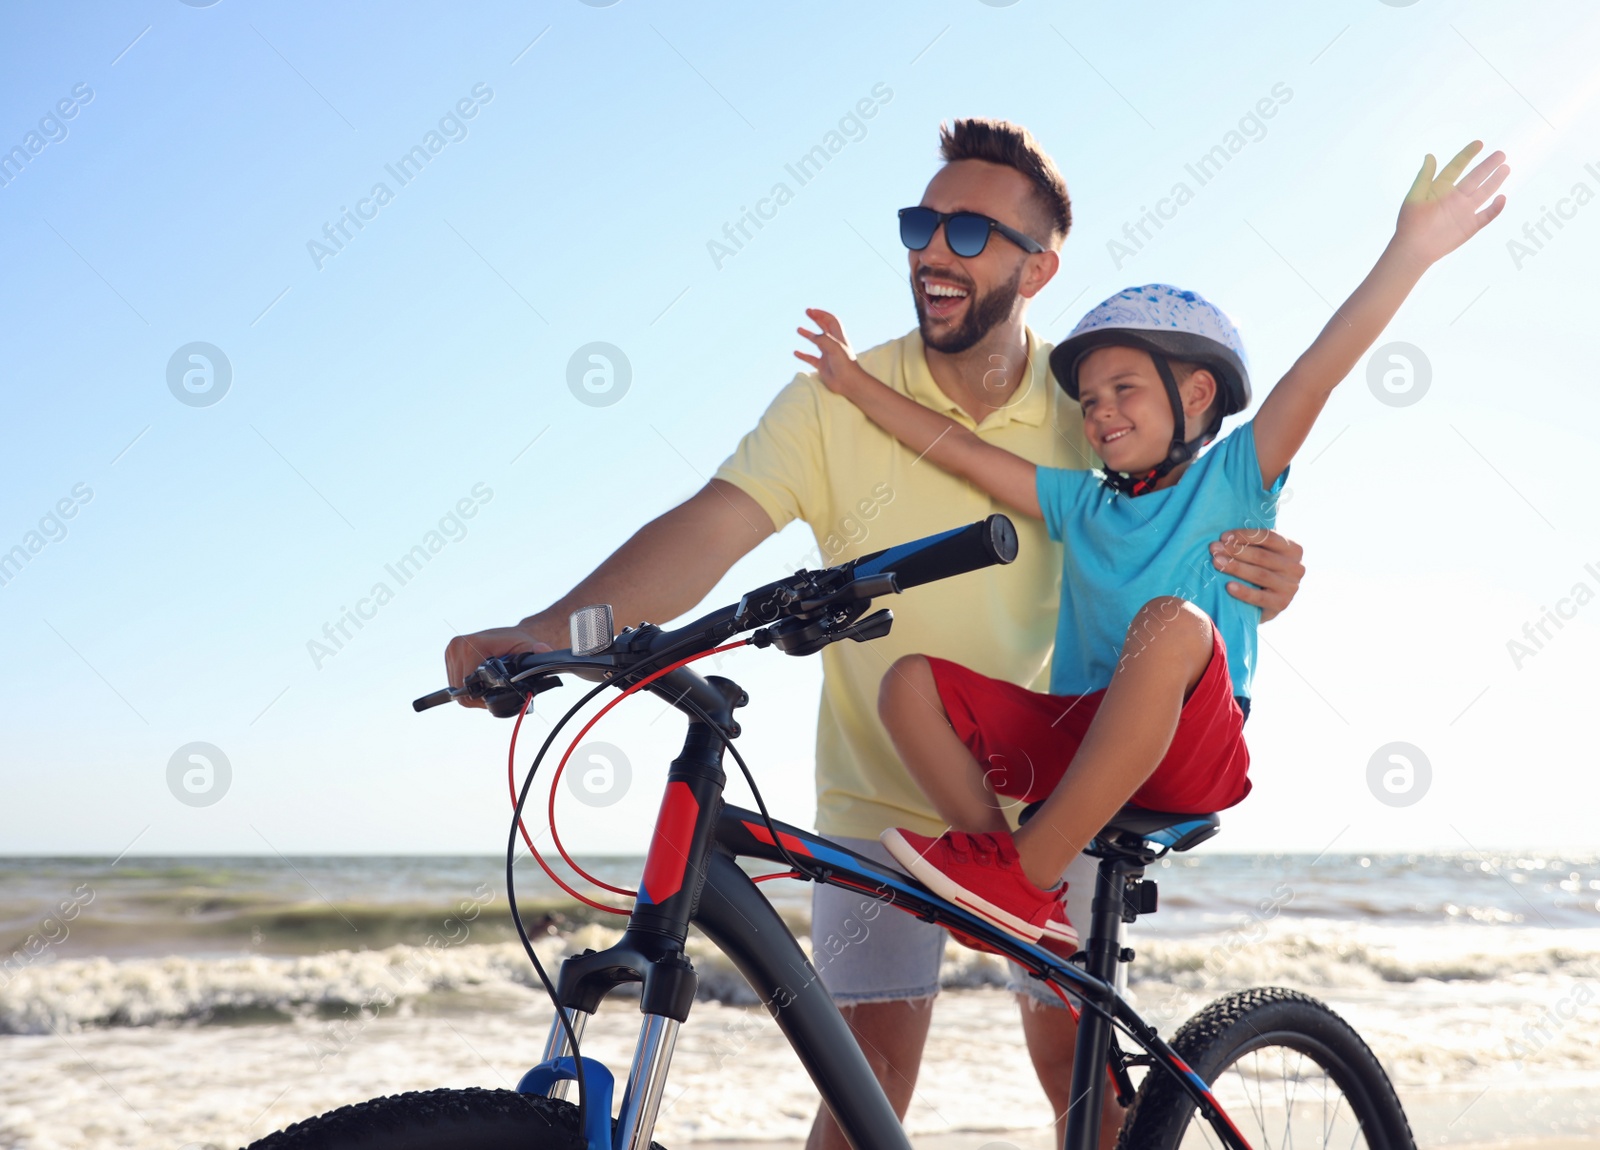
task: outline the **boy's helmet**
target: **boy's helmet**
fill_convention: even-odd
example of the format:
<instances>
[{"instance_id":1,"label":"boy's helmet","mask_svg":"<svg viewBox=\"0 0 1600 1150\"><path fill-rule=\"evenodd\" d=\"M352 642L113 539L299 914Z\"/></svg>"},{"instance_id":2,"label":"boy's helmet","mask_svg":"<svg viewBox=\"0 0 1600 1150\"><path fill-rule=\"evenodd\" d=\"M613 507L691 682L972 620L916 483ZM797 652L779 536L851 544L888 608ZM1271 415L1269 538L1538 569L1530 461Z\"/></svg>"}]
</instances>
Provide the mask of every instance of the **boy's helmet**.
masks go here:
<instances>
[{"instance_id":1,"label":"boy's helmet","mask_svg":"<svg viewBox=\"0 0 1600 1150\"><path fill-rule=\"evenodd\" d=\"M1126 288L1087 313L1066 340L1053 348L1049 366L1065 391L1075 401L1079 399L1078 369L1085 357L1098 348L1111 345L1136 347L1149 353L1166 387L1174 416L1174 434L1168 458L1146 475L1137 476L1107 471L1106 485L1131 494L1141 494L1172 469L1192 458L1210 437L1209 433L1187 442L1181 400L1168 360L1175 359L1196 363L1210 371L1217 381L1223 417L1246 409L1251 395L1245 352L1238 331L1226 314L1196 293L1161 284Z\"/></svg>"}]
</instances>

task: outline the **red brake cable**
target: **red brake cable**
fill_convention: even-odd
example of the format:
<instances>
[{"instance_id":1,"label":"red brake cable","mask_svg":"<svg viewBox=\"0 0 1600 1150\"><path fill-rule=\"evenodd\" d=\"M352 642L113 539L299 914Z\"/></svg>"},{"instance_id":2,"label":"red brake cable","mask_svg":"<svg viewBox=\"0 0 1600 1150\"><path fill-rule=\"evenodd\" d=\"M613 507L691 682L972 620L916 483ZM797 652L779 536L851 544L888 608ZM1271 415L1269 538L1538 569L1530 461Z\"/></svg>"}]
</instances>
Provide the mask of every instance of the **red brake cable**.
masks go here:
<instances>
[{"instance_id":1,"label":"red brake cable","mask_svg":"<svg viewBox=\"0 0 1600 1150\"><path fill-rule=\"evenodd\" d=\"M746 639L718 647L687 657L658 670L622 691L590 719L570 743L552 778L548 808L551 835L563 860L582 878L603 889L629 897L636 897L636 891L610 885L590 875L574 862L561 843L555 824L555 798L560 777L568 760L586 734L613 708L629 696L672 671L698 660L748 644L750 640ZM573 888L554 872L536 847L519 815L518 826L525 843L542 870L567 894L592 908L619 915L631 914L630 910L598 903ZM514 811L518 796L515 767L515 746L522 721L532 700L531 694L519 713L513 730L508 757L508 778Z\"/></svg>"},{"instance_id":2,"label":"red brake cable","mask_svg":"<svg viewBox=\"0 0 1600 1150\"><path fill-rule=\"evenodd\" d=\"M797 871L789 870L791 871L776 872L752 877L753 882L758 884L767 881L781 879L794 879L802 877Z\"/></svg>"}]
</instances>

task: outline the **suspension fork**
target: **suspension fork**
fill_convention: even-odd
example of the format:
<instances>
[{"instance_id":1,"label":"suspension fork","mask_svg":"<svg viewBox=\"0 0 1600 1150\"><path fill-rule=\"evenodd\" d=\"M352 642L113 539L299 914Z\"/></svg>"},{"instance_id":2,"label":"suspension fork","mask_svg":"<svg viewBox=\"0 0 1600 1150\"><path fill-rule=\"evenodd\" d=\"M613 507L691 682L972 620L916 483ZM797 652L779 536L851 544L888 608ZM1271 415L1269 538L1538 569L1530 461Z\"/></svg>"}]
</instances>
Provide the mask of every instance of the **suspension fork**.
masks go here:
<instances>
[{"instance_id":1,"label":"suspension fork","mask_svg":"<svg viewBox=\"0 0 1600 1150\"><path fill-rule=\"evenodd\" d=\"M552 1023L541 1058L541 1064L553 1063L557 1060L573 1056L574 1051L568 1037L567 1030L559 1013ZM587 1023L591 1016L588 1012L564 1007L563 1012L570 1022L573 1034L580 1043ZM556 1082L549 1089L549 1097L563 1099L568 1097L572 1080L564 1079Z\"/></svg>"},{"instance_id":2,"label":"suspension fork","mask_svg":"<svg viewBox=\"0 0 1600 1150\"><path fill-rule=\"evenodd\" d=\"M643 983L639 1006L643 1017L611 1145L621 1150L648 1150L680 1024L686 1020L696 992L697 977L684 952L689 923L707 876L726 778L721 765L725 744L713 724L729 737L739 734L731 710L747 701L743 691L731 681L714 676L698 685L723 699L723 707L710 721L691 720L681 752L671 766L629 924L618 943L599 952L589 951L564 959L557 981L557 999L577 1035L609 992L625 982ZM545 1045L543 1066L573 1054L565 1027L558 1014ZM563 1080L549 1087L551 1097L565 1097L571 1088Z\"/></svg>"}]
</instances>

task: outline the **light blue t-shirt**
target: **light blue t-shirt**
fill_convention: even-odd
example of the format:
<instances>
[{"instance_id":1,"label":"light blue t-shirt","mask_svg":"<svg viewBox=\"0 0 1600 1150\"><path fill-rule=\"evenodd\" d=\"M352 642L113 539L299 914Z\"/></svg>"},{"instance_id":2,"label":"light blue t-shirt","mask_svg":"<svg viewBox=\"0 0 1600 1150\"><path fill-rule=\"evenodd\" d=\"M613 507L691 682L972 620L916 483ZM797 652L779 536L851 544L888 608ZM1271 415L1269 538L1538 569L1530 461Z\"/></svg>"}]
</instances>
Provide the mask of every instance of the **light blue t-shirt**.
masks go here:
<instances>
[{"instance_id":1,"label":"light blue t-shirt","mask_svg":"<svg viewBox=\"0 0 1600 1150\"><path fill-rule=\"evenodd\" d=\"M1255 667L1260 609L1236 599L1225 591L1230 578L1214 568L1208 546L1227 529L1272 527L1287 469L1269 490L1263 487L1251 422L1229 433L1195 461L1172 487L1133 497L1105 488L1098 472L1039 467L1036 492L1050 537L1065 544L1062 600L1051 672L1051 694L1080 695L1107 688L1120 657L1128 627L1140 607L1159 596L1178 596L1196 605L1214 620L1227 648L1234 695L1248 697Z\"/></svg>"}]
</instances>

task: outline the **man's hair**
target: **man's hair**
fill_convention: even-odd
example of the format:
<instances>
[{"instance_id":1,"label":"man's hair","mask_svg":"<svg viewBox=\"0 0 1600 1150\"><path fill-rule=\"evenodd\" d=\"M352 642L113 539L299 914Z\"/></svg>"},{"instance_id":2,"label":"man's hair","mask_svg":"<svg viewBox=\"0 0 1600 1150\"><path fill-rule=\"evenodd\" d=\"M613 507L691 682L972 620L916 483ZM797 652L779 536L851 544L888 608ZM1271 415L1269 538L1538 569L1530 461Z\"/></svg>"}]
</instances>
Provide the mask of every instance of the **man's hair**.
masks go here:
<instances>
[{"instance_id":1,"label":"man's hair","mask_svg":"<svg viewBox=\"0 0 1600 1150\"><path fill-rule=\"evenodd\" d=\"M1009 167L1021 173L1031 184L1034 198L1051 230L1050 236L1037 238L1058 242L1068 234L1071 224L1071 205L1065 181L1055 164L1026 128L1002 119L973 117L940 124L940 152L946 163L968 160L980 160Z\"/></svg>"}]
</instances>

